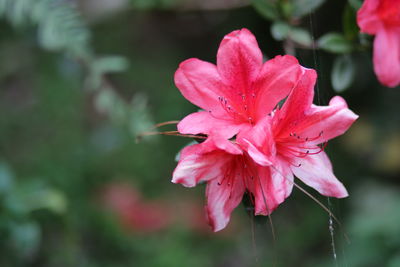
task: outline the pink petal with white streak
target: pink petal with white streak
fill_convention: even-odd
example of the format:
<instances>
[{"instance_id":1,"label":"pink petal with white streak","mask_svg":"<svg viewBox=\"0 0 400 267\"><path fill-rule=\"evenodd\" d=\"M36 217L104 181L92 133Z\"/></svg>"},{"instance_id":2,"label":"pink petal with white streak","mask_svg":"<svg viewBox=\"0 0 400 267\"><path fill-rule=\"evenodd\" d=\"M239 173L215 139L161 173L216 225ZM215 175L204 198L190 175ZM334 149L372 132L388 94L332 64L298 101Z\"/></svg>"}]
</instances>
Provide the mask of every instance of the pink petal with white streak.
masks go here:
<instances>
[{"instance_id":1,"label":"pink petal with white streak","mask_svg":"<svg viewBox=\"0 0 400 267\"><path fill-rule=\"evenodd\" d=\"M218 183L220 182L217 180L213 180L207 183L206 193L207 201L206 209L208 221L212 228L215 232L219 231L226 227L230 219L231 212L239 205L242 199L245 189L242 177L240 177L238 173L231 182L229 185L227 182Z\"/></svg>"},{"instance_id":2,"label":"pink petal with white streak","mask_svg":"<svg viewBox=\"0 0 400 267\"><path fill-rule=\"evenodd\" d=\"M204 182L221 177L224 173L225 164L231 160L232 156L224 151L216 149L215 145L210 141L208 140L200 144L193 145L186 147L182 150L178 164L173 173L172 183L179 183L187 187L193 187L200 182Z\"/></svg>"},{"instance_id":3,"label":"pink petal with white streak","mask_svg":"<svg viewBox=\"0 0 400 267\"><path fill-rule=\"evenodd\" d=\"M313 188L321 194L327 196L341 198L347 197L348 193L343 185L335 176L332 171L332 166L328 157L325 152L321 152L318 154L313 155L309 155L306 157L297 159L296 163L302 164L299 167L295 166L291 166L291 169L296 177L297 177L307 185Z\"/></svg>"},{"instance_id":4,"label":"pink petal with white streak","mask_svg":"<svg viewBox=\"0 0 400 267\"><path fill-rule=\"evenodd\" d=\"M267 215L272 213L290 194L292 190L293 186L293 175L287 163L283 160L278 160L277 163L270 167L265 167L259 166L257 169L257 176L254 181L255 189L253 193L255 197L255 215Z\"/></svg>"}]
</instances>

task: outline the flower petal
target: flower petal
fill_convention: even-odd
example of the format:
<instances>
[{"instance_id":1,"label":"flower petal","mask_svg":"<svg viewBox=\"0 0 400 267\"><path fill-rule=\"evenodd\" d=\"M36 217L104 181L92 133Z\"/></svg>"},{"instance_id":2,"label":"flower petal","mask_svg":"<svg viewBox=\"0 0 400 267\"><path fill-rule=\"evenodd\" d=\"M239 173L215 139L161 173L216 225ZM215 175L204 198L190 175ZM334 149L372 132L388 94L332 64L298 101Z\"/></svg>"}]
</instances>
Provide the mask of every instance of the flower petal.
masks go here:
<instances>
[{"instance_id":1,"label":"flower petal","mask_svg":"<svg viewBox=\"0 0 400 267\"><path fill-rule=\"evenodd\" d=\"M374 69L377 76L380 82L385 85L389 87L394 87L400 84L400 30L395 28L383 28L377 32L374 42L373 60L374 64Z\"/></svg>"},{"instance_id":2,"label":"flower petal","mask_svg":"<svg viewBox=\"0 0 400 267\"><path fill-rule=\"evenodd\" d=\"M314 87L317 77L315 70L302 67L302 74L300 80L292 91L283 105L282 109L277 111L274 117L274 133L283 135L287 135L291 130L304 116L305 111L310 108L313 100L314 94Z\"/></svg>"},{"instance_id":3,"label":"flower petal","mask_svg":"<svg viewBox=\"0 0 400 267\"><path fill-rule=\"evenodd\" d=\"M223 176L223 172L226 168L226 164L233 160L235 155L240 155L243 153L239 146L225 139L216 136L212 136L202 143L188 146L186 146L181 150L178 164L173 173L172 183L180 183L187 187L194 187L197 183L206 181Z\"/></svg>"},{"instance_id":4,"label":"flower petal","mask_svg":"<svg viewBox=\"0 0 400 267\"><path fill-rule=\"evenodd\" d=\"M325 152L321 152L318 154L312 155L302 158L298 158L297 163L301 164L299 167L295 166L290 166L295 176L297 177L307 185L313 188L323 195L332 197L343 198L348 196L347 191L343 185L335 176L332 171L332 166L328 157Z\"/></svg>"},{"instance_id":5,"label":"flower petal","mask_svg":"<svg viewBox=\"0 0 400 267\"><path fill-rule=\"evenodd\" d=\"M302 69L295 57L288 55L284 56L278 56L264 63L260 72L254 85L255 95L256 97L255 102L256 120L268 115L279 102L286 97L297 83L302 73Z\"/></svg>"},{"instance_id":6,"label":"flower petal","mask_svg":"<svg viewBox=\"0 0 400 267\"><path fill-rule=\"evenodd\" d=\"M290 194L292 190L293 186L293 175L287 163L283 160L278 160L277 163L270 167L257 166L257 177L255 177L254 186L255 189L253 193L255 198L255 215L267 215L272 213Z\"/></svg>"},{"instance_id":7,"label":"flower petal","mask_svg":"<svg viewBox=\"0 0 400 267\"><path fill-rule=\"evenodd\" d=\"M219 97L226 91L226 87L223 83L215 65L195 58L191 58L181 63L175 74L174 79L176 85L184 97L194 104L201 108L211 112L216 115L226 114L219 101Z\"/></svg>"},{"instance_id":8,"label":"flower petal","mask_svg":"<svg viewBox=\"0 0 400 267\"><path fill-rule=\"evenodd\" d=\"M297 135L304 139L308 139L310 144L319 144L327 141L341 135L348 130L348 129L358 117L358 115L354 114L351 110L347 108L347 103L341 96L336 96L331 99L329 106L319 106L313 105L305 114L304 118L291 129L289 130L298 134Z\"/></svg>"},{"instance_id":9,"label":"flower petal","mask_svg":"<svg viewBox=\"0 0 400 267\"><path fill-rule=\"evenodd\" d=\"M255 80L262 65L262 53L254 36L248 29L240 29L232 32L225 36L220 45L217 55L217 65L218 71L224 82L234 90L233 94L242 93L246 90L251 87L251 83Z\"/></svg>"},{"instance_id":10,"label":"flower petal","mask_svg":"<svg viewBox=\"0 0 400 267\"><path fill-rule=\"evenodd\" d=\"M208 112L202 111L190 114L180 121L177 127L179 132L183 134L204 134L208 135L212 133L220 136L224 138L229 139L238 133L240 129L244 127L242 124L237 124L228 118L226 119L220 119L216 118Z\"/></svg>"},{"instance_id":11,"label":"flower petal","mask_svg":"<svg viewBox=\"0 0 400 267\"><path fill-rule=\"evenodd\" d=\"M237 139L237 143L244 149L255 162L263 166L267 166L272 165L275 160L276 150L275 144L271 130L271 117L265 116L262 120L258 122L255 126L246 130L242 130L238 135Z\"/></svg>"},{"instance_id":12,"label":"flower petal","mask_svg":"<svg viewBox=\"0 0 400 267\"><path fill-rule=\"evenodd\" d=\"M212 180L207 183L207 187L206 192L207 201L206 210L209 223L215 232L219 231L226 227L230 219L230 215L233 210L239 205L242 199L245 189L242 177L238 177L238 173L234 178L231 183L223 182L221 183L217 180Z\"/></svg>"},{"instance_id":13,"label":"flower petal","mask_svg":"<svg viewBox=\"0 0 400 267\"><path fill-rule=\"evenodd\" d=\"M223 172L226 164L232 159L232 155L217 149L215 145L209 141L185 147L181 152L178 164L173 173L172 183L179 183L187 187L193 187L200 182L208 181L223 176Z\"/></svg>"},{"instance_id":14,"label":"flower petal","mask_svg":"<svg viewBox=\"0 0 400 267\"><path fill-rule=\"evenodd\" d=\"M382 27L382 23L377 12L380 2L380 0L365 0L361 8L358 10L357 15L357 22L362 32L370 34L374 34Z\"/></svg>"}]
</instances>

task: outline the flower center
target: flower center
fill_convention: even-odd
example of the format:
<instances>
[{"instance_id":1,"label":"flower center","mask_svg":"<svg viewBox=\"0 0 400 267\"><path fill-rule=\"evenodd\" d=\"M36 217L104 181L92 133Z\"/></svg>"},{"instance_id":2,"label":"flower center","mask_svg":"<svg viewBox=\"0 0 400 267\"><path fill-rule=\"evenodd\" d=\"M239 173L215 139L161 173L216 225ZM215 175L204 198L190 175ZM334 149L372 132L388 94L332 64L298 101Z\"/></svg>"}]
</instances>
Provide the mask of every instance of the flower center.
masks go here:
<instances>
[{"instance_id":1,"label":"flower center","mask_svg":"<svg viewBox=\"0 0 400 267\"><path fill-rule=\"evenodd\" d=\"M226 168L222 177L218 180L217 184L220 186L225 186L229 187L230 195L229 193L229 198L231 198L232 192L236 183L241 181L247 190L253 187L249 184L254 180L255 172L253 168L252 161L248 156L244 155L240 155L232 157L230 164Z\"/></svg>"},{"instance_id":2,"label":"flower center","mask_svg":"<svg viewBox=\"0 0 400 267\"><path fill-rule=\"evenodd\" d=\"M276 141L277 149L278 153L287 158L290 163L294 166L299 167L302 165L294 162L296 158L303 158L309 155L313 155L321 153L326 148L327 142L322 143L317 145L313 142L322 137L324 131L321 131L318 136L311 137L307 137L301 136L294 132L285 137L281 138L277 138Z\"/></svg>"},{"instance_id":3,"label":"flower center","mask_svg":"<svg viewBox=\"0 0 400 267\"><path fill-rule=\"evenodd\" d=\"M220 96L218 98L220 104L225 111L227 115L231 118L236 122L242 122L249 123L254 126L255 120L253 113L253 107L252 103L254 102L255 94L253 93L249 96L243 93L241 93L236 96L232 96L229 98L234 100L228 100L227 98Z\"/></svg>"}]
</instances>

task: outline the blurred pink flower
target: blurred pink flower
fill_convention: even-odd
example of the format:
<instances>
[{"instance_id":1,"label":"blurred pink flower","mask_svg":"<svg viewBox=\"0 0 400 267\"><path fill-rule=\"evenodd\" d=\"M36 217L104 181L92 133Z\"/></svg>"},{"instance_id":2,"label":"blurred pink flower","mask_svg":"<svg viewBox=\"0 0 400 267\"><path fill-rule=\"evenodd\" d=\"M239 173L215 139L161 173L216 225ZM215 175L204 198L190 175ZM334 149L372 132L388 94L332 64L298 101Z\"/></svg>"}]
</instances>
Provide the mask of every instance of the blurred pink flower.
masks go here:
<instances>
[{"instance_id":1,"label":"blurred pink flower","mask_svg":"<svg viewBox=\"0 0 400 267\"><path fill-rule=\"evenodd\" d=\"M154 232L167 228L171 221L170 214L166 205L157 201L148 202L150 201L143 201L140 195L134 187L128 184L114 183L114 184L107 185L102 194L102 199L107 207L111 209L118 217L121 223L129 229L138 232Z\"/></svg>"},{"instance_id":2,"label":"blurred pink flower","mask_svg":"<svg viewBox=\"0 0 400 267\"><path fill-rule=\"evenodd\" d=\"M357 21L361 31L375 36L373 54L374 70L380 82L385 85L390 87L394 87L400 84L400 0L365 0L357 15Z\"/></svg>"},{"instance_id":3,"label":"blurred pink flower","mask_svg":"<svg viewBox=\"0 0 400 267\"><path fill-rule=\"evenodd\" d=\"M273 176L283 176L289 180L293 180L293 174L309 186L313 188L323 195L340 198L348 196L346 189L337 179L333 173L331 163L325 152L322 144L335 137L344 133L358 117L352 111L348 109L345 100L338 96L332 98L328 106L317 106L312 104L314 93L314 85L316 81L316 71L309 69L304 69L304 74L281 108L276 109L262 120L252 129L238 136L237 141L248 153L254 161L261 165L270 167L270 171Z\"/></svg>"},{"instance_id":4,"label":"blurred pink flower","mask_svg":"<svg viewBox=\"0 0 400 267\"><path fill-rule=\"evenodd\" d=\"M278 56L273 59L263 63L263 56L255 38L248 29L240 29L232 32L224 37L218 49L216 65L194 58L189 59L181 63L175 74L175 84L186 99L204 110L188 115L178 125L179 132L183 134L216 134L228 139L232 137L245 128L255 124L262 118L271 112L282 98L286 97L290 91L294 87L301 75L301 67L298 63L297 59L291 56Z\"/></svg>"},{"instance_id":5,"label":"blurred pink flower","mask_svg":"<svg viewBox=\"0 0 400 267\"><path fill-rule=\"evenodd\" d=\"M180 183L187 187L192 187L199 183L203 182L207 182L206 195L207 199L206 212L209 223L214 231L219 231L226 227L230 219L230 214L240 203L245 192L247 191L253 199L255 210L255 214L261 214L266 215L270 213L290 194L292 186L290 181L280 175L272 173L269 167L265 167L257 164L236 145L226 140L225 149L221 149L216 146L217 141L211 136L207 141L186 147L181 151L180 160L173 174L172 182L176 183Z\"/></svg>"}]
</instances>

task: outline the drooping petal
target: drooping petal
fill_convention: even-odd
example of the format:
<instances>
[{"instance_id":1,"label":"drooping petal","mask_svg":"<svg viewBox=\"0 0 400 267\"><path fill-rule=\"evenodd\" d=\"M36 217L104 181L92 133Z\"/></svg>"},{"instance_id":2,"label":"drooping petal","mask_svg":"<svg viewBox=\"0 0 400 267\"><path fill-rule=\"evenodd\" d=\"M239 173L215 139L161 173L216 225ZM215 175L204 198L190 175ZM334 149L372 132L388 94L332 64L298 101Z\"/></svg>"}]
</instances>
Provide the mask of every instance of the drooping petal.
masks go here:
<instances>
[{"instance_id":1,"label":"drooping petal","mask_svg":"<svg viewBox=\"0 0 400 267\"><path fill-rule=\"evenodd\" d=\"M209 223L215 232L219 231L226 227L230 219L231 212L238 206L242 199L245 189L242 178L237 173L236 176L228 182L229 181L223 181L222 183L217 180L212 180L207 183L206 193L207 201L206 210Z\"/></svg>"},{"instance_id":2,"label":"drooping petal","mask_svg":"<svg viewBox=\"0 0 400 267\"><path fill-rule=\"evenodd\" d=\"M297 177L307 185L313 188L321 194L327 196L341 198L347 197L348 195L347 191L341 182L334 175L332 170L332 166L328 157L324 151L314 155L309 155L303 158L298 158L296 164L299 163L299 166L290 166L295 176Z\"/></svg>"},{"instance_id":3,"label":"drooping petal","mask_svg":"<svg viewBox=\"0 0 400 267\"><path fill-rule=\"evenodd\" d=\"M177 127L179 132L183 134L204 134L208 135L212 133L216 134L224 138L229 139L235 135L245 126L241 124L237 124L232 120L228 117L220 119L215 117L208 112L204 111L194 113L190 114L180 121Z\"/></svg>"},{"instance_id":4,"label":"drooping petal","mask_svg":"<svg viewBox=\"0 0 400 267\"><path fill-rule=\"evenodd\" d=\"M304 140L307 139L310 144L319 144L327 141L345 133L358 117L358 116L348 109L346 101L341 96L335 96L330 101L329 106L319 106L313 105L305 114L304 118L290 129L291 131L295 133Z\"/></svg>"},{"instance_id":5,"label":"drooping petal","mask_svg":"<svg viewBox=\"0 0 400 267\"><path fill-rule=\"evenodd\" d=\"M255 162L263 166L269 166L273 164L275 160L276 150L275 144L272 133L271 128L271 117L266 115L263 119L258 122L255 126L250 128L246 130L241 131L238 136L236 141L249 155Z\"/></svg>"},{"instance_id":6,"label":"drooping petal","mask_svg":"<svg viewBox=\"0 0 400 267\"><path fill-rule=\"evenodd\" d=\"M253 193L255 198L255 215L267 215L272 213L290 194L292 190L293 186L293 175L288 165L285 161L280 159L277 163L270 167L257 166L257 175L254 179L254 189L255 189Z\"/></svg>"},{"instance_id":7,"label":"drooping petal","mask_svg":"<svg viewBox=\"0 0 400 267\"><path fill-rule=\"evenodd\" d=\"M255 80L262 65L262 53L254 36L248 29L240 29L232 32L225 36L220 45L217 55L217 65L218 71L224 82L230 86L233 94L246 92L244 91L251 87L251 83Z\"/></svg>"},{"instance_id":8,"label":"drooping petal","mask_svg":"<svg viewBox=\"0 0 400 267\"><path fill-rule=\"evenodd\" d=\"M225 165L231 160L233 156L225 151L219 150L211 140L208 140L200 144L197 144L186 147L181 151L179 162L173 173L172 183L179 183L187 187L193 187L200 182L212 180L223 176L226 167Z\"/></svg>"},{"instance_id":9,"label":"drooping petal","mask_svg":"<svg viewBox=\"0 0 400 267\"><path fill-rule=\"evenodd\" d=\"M223 109L219 101L219 97L226 91L226 87L223 83L215 65L195 58L191 58L181 63L175 74L174 79L176 85L184 97L194 104L205 110L210 111L214 114L219 116L226 113Z\"/></svg>"},{"instance_id":10,"label":"drooping petal","mask_svg":"<svg viewBox=\"0 0 400 267\"><path fill-rule=\"evenodd\" d=\"M377 12L378 8L379 8L380 0L365 0L361 8L358 10L357 15L357 22L362 32L370 34L374 34L382 27L382 23Z\"/></svg>"},{"instance_id":11,"label":"drooping petal","mask_svg":"<svg viewBox=\"0 0 400 267\"><path fill-rule=\"evenodd\" d=\"M273 164L274 163L270 160L272 159L266 155L258 148L254 146L251 142L246 139L243 139L241 143L242 147L246 150L250 157L258 164L262 166L269 166Z\"/></svg>"},{"instance_id":12,"label":"drooping petal","mask_svg":"<svg viewBox=\"0 0 400 267\"><path fill-rule=\"evenodd\" d=\"M400 28L385 28L378 31L375 38L374 43L373 59L374 67L375 72L380 82L385 85L389 87L394 87L400 84Z\"/></svg>"},{"instance_id":13,"label":"drooping petal","mask_svg":"<svg viewBox=\"0 0 400 267\"><path fill-rule=\"evenodd\" d=\"M212 141L215 145L216 148L226 152L226 153L234 155L241 155L243 154L243 150L236 144L235 144L223 137L217 134L215 134L210 136L209 135L207 142L210 141Z\"/></svg>"},{"instance_id":14,"label":"drooping petal","mask_svg":"<svg viewBox=\"0 0 400 267\"><path fill-rule=\"evenodd\" d=\"M255 103L254 107L256 115L256 120L257 120L265 116L271 112L281 100L288 96L290 92L297 83L302 72L301 67L295 57L288 55L284 56L277 56L274 58L265 62L253 86L254 89Z\"/></svg>"},{"instance_id":15,"label":"drooping petal","mask_svg":"<svg viewBox=\"0 0 400 267\"><path fill-rule=\"evenodd\" d=\"M282 109L277 111L274 117L274 121L273 128L275 133L278 134L284 132L285 135L290 132L290 131L304 116L305 111L309 109L312 103L314 95L314 87L317 77L315 70L302 67L302 75L294 89L291 92L287 99L283 105Z\"/></svg>"}]
</instances>

